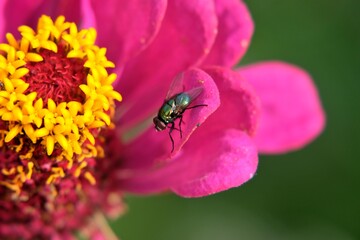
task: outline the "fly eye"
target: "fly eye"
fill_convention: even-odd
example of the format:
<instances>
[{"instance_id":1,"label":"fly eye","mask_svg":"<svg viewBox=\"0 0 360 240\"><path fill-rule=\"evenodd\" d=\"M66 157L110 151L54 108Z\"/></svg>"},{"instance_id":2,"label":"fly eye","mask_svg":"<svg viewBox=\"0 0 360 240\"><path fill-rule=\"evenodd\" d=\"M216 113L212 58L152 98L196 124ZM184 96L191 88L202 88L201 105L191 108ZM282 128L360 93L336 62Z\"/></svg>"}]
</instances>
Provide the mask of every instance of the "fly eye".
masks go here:
<instances>
[{"instance_id":1,"label":"fly eye","mask_svg":"<svg viewBox=\"0 0 360 240\"><path fill-rule=\"evenodd\" d=\"M153 120L154 126L155 124L155 128L157 131L161 131L165 129L166 129L166 124L157 117L156 116Z\"/></svg>"}]
</instances>

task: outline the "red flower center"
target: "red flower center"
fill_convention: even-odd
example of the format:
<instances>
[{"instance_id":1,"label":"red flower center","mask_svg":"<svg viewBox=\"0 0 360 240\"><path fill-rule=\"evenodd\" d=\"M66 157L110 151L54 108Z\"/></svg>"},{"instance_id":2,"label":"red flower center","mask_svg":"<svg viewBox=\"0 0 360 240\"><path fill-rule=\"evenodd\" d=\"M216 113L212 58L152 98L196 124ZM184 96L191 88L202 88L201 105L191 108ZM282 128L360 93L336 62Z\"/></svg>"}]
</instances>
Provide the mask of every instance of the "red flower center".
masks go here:
<instances>
[{"instance_id":1,"label":"red flower center","mask_svg":"<svg viewBox=\"0 0 360 240\"><path fill-rule=\"evenodd\" d=\"M85 95L79 87L82 84L86 83L86 77L88 73L88 70L84 68L84 60L77 58L66 58L67 53L64 46L58 45L58 53L45 49L41 49L38 54L43 57L43 61L39 62L28 62L25 67L29 69L29 73L22 77L24 81L30 84L28 90L27 88L26 93L37 92L37 97L42 98L45 104L50 97L57 104L62 102L77 101L81 103L85 103Z\"/></svg>"}]
</instances>

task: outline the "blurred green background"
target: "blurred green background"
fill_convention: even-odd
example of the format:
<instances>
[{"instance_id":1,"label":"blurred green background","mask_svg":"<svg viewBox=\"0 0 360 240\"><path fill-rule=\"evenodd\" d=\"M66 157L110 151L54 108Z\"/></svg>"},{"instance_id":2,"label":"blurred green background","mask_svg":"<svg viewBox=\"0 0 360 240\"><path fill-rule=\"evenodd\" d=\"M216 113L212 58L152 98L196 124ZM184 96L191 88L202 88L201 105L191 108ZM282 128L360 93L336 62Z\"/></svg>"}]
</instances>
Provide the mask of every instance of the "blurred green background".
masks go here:
<instances>
[{"instance_id":1,"label":"blurred green background","mask_svg":"<svg viewBox=\"0 0 360 240\"><path fill-rule=\"evenodd\" d=\"M256 24L255 33L250 49L241 64L251 63L263 60L278 59L299 65L309 71L317 84L327 115L327 124L325 132L314 142L303 150L280 156L261 156L257 174L252 180L243 186L210 197L198 199L184 199L171 194L148 197L127 197L128 213L122 218L112 224L116 233L124 240L191 240L284 239L360 239L360 163L359 159L360 151L360 99L360 0L305 0L299 1L277 0L248 0L247 3Z\"/></svg>"}]
</instances>

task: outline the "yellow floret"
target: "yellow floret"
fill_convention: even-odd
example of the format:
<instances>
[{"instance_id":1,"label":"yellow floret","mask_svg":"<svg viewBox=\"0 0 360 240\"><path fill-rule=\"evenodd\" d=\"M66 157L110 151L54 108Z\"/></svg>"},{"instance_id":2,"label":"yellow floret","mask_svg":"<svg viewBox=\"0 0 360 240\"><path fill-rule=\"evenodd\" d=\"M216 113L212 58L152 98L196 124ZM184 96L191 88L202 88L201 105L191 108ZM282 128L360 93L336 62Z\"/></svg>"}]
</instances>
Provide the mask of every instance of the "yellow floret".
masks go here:
<instances>
[{"instance_id":1,"label":"yellow floret","mask_svg":"<svg viewBox=\"0 0 360 240\"><path fill-rule=\"evenodd\" d=\"M7 129L0 130L0 147L16 139L20 139L21 144L16 146L19 153L25 138L29 139L33 145L41 146L48 156L52 156L57 148L62 150L54 157L54 161L68 161L68 168L72 167L75 160L80 163L75 172L75 177L82 176L92 184L96 182L94 177L89 171L81 172L85 165L81 161L86 157L96 157L99 151L89 151L89 149L97 149L94 131L111 125L115 105L114 101L121 101L123 97L111 86L118 76L108 73L107 68L115 67L113 63L106 58L106 49L94 45L96 40L96 30L92 28L79 30L75 23L66 22L64 16L60 16L54 22L49 16L42 16L39 20L36 31L26 25L18 27L21 37L18 41L11 33L6 34L7 43L0 43L0 117ZM85 82L79 86L85 97L84 102L70 101L56 104L52 99L45 100L38 98L36 92L27 92L30 84L25 82L24 78L30 71L25 65L30 62L35 63L44 61L40 53L40 49L46 49L57 53L59 42L66 43L67 57L83 59L88 74ZM9 169L2 169L2 174L17 174L16 178L10 181L0 181L1 184L19 193L23 183L33 175L34 163L30 161L25 168ZM50 184L64 177L64 169L60 168L52 168L52 172L46 182ZM22 153L21 159L31 159L35 147L28 147L28 152Z\"/></svg>"}]
</instances>

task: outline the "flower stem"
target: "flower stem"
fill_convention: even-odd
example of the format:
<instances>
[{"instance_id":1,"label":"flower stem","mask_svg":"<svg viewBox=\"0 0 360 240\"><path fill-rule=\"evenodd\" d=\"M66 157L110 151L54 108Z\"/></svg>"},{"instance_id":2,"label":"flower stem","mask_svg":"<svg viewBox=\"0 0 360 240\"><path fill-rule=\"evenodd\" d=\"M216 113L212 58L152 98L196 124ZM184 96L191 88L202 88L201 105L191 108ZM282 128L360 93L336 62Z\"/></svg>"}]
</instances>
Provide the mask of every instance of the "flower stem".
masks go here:
<instances>
[{"instance_id":1,"label":"flower stem","mask_svg":"<svg viewBox=\"0 0 360 240\"><path fill-rule=\"evenodd\" d=\"M105 238L105 239L110 240L120 240L120 238L116 236L112 229L109 225L107 220L103 213L102 213L99 211L97 211L94 215L94 222Z\"/></svg>"}]
</instances>

